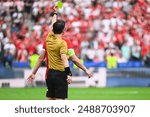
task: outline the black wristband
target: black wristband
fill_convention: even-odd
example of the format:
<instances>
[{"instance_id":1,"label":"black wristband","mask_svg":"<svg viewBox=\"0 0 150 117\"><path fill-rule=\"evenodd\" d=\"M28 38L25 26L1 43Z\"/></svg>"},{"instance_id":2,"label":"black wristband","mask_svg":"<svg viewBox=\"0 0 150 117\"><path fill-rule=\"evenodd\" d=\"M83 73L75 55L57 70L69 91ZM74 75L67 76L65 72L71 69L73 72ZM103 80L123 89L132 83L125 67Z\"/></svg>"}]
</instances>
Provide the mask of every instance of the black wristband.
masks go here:
<instances>
[{"instance_id":1,"label":"black wristband","mask_svg":"<svg viewBox=\"0 0 150 117\"><path fill-rule=\"evenodd\" d=\"M55 12L52 14L57 15L59 14Z\"/></svg>"},{"instance_id":2,"label":"black wristband","mask_svg":"<svg viewBox=\"0 0 150 117\"><path fill-rule=\"evenodd\" d=\"M58 15L58 14L59 13L53 12L49 15L51 16Z\"/></svg>"},{"instance_id":3,"label":"black wristband","mask_svg":"<svg viewBox=\"0 0 150 117\"><path fill-rule=\"evenodd\" d=\"M66 75L72 76L72 75L71 71L69 67L66 67L65 70Z\"/></svg>"}]
</instances>

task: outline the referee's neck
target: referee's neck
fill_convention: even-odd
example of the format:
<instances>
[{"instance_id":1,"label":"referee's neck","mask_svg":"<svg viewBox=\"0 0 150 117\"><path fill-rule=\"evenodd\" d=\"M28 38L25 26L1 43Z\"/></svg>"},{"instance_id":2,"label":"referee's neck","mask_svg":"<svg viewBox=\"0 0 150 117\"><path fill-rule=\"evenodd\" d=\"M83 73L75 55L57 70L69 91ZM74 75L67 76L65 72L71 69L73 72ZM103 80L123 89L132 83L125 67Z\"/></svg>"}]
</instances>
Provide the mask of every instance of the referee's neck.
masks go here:
<instances>
[{"instance_id":1,"label":"referee's neck","mask_svg":"<svg viewBox=\"0 0 150 117\"><path fill-rule=\"evenodd\" d=\"M55 34L55 36L60 37L63 35L61 34Z\"/></svg>"}]
</instances>

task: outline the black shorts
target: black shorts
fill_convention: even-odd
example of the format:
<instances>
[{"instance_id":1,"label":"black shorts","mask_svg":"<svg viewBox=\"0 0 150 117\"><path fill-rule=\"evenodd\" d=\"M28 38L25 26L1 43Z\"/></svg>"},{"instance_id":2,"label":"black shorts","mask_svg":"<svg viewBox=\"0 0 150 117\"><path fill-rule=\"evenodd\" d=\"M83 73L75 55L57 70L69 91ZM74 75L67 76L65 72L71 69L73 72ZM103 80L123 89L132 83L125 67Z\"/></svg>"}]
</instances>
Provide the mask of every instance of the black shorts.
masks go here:
<instances>
[{"instance_id":1,"label":"black shorts","mask_svg":"<svg viewBox=\"0 0 150 117\"><path fill-rule=\"evenodd\" d=\"M50 69L47 74L47 78L46 81L48 92L47 90L46 96L50 98L59 98L64 99L68 97L68 88L67 77L65 73L66 72L56 70L52 70Z\"/></svg>"}]
</instances>

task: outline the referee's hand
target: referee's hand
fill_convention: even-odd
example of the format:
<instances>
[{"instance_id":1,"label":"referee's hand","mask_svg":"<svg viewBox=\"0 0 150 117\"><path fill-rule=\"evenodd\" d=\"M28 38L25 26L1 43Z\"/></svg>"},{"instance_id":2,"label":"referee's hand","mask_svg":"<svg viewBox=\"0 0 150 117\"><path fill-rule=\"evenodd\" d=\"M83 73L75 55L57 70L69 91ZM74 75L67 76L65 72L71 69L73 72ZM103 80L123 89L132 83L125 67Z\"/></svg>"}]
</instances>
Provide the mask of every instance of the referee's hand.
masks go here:
<instances>
[{"instance_id":1,"label":"referee's hand","mask_svg":"<svg viewBox=\"0 0 150 117\"><path fill-rule=\"evenodd\" d=\"M72 77L68 75L67 78L68 85L69 83L70 85L72 81Z\"/></svg>"},{"instance_id":2,"label":"referee's hand","mask_svg":"<svg viewBox=\"0 0 150 117\"><path fill-rule=\"evenodd\" d=\"M35 78L35 76L36 75L32 74L27 78L27 81L30 85L32 83Z\"/></svg>"},{"instance_id":3,"label":"referee's hand","mask_svg":"<svg viewBox=\"0 0 150 117\"><path fill-rule=\"evenodd\" d=\"M88 70L85 71L85 72L88 76L88 78L92 78L93 76L93 74Z\"/></svg>"},{"instance_id":4,"label":"referee's hand","mask_svg":"<svg viewBox=\"0 0 150 117\"><path fill-rule=\"evenodd\" d=\"M58 13L58 7L56 6L54 6L53 9L55 13Z\"/></svg>"}]
</instances>

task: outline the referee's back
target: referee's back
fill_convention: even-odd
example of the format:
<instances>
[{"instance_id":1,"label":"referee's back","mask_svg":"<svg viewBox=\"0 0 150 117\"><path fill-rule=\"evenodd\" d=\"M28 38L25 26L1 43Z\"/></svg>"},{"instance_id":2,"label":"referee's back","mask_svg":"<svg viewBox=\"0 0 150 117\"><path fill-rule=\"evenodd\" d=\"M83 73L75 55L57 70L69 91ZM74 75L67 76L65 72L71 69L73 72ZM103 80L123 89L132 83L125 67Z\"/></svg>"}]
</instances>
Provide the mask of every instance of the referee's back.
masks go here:
<instances>
[{"instance_id":1,"label":"referee's back","mask_svg":"<svg viewBox=\"0 0 150 117\"><path fill-rule=\"evenodd\" d=\"M45 47L47 55L47 65L48 63L47 67L50 69L58 70L60 71L64 71L64 67L63 63L61 59L61 54L67 54L67 45L65 41L61 39L61 37L56 35L52 33L49 33L46 39L45 43Z\"/></svg>"}]
</instances>

